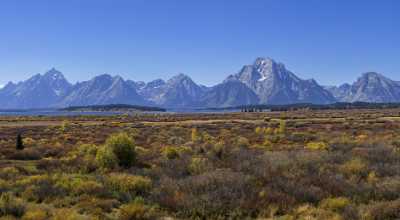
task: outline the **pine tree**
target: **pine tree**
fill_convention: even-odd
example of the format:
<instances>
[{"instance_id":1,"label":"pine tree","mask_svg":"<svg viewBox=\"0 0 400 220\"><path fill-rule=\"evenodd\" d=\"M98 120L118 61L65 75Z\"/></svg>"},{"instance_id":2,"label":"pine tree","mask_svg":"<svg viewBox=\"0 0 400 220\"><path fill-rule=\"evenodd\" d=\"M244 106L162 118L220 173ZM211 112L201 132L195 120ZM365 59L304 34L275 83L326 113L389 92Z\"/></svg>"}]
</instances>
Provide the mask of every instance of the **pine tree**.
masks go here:
<instances>
[{"instance_id":1,"label":"pine tree","mask_svg":"<svg viewBox=\"0 0 400 220\"><path fill-rule=\"evenodd\" d=\"M21 134L18 134L17 136L16 145L16 149L19 150L23 150L24 148L23 139Z\"/></svg>"}]
</instances>

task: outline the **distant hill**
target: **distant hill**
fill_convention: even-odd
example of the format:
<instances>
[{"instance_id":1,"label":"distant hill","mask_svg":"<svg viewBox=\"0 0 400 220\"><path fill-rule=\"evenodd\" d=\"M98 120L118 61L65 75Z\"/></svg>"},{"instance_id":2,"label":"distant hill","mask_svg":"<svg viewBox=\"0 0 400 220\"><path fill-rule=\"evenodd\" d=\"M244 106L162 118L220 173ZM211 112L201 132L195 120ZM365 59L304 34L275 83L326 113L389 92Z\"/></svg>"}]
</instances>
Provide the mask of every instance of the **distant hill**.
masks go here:
<instances>
[{"instance_id":1,"label":"distant hill","mask_svg":"<svg viewBox=\"0 0 400 220\"><path fill-rule=\"evenodd\" d=\"M109 105L101 105L81 106L73 106L65 108L59 109L62 111L80 111L78 112L87 111L91 111L98 112L96 111L105 112L127 112L131 111L156 112L166 112L166 109L157 107L141 106L132 105L118 104L111 104Z\"/></svg>"},{"instance_id":2,"label":"distant hill","mask_svg":"<svg viewBox=\"0 0 400 220\"><path fill-rule=\"evenodd\" d=\"M357 109L383 109L400 108L400 103L379 103L357 102L350 103L346 102L335 102L337 103L325 104L299 103L292 104L278 105L244 105L232 107L224 108L208 108L214 110L237 110L253 112L264 111L281 111L304 110L334 110Z\"/></svg>"}]
</instances>

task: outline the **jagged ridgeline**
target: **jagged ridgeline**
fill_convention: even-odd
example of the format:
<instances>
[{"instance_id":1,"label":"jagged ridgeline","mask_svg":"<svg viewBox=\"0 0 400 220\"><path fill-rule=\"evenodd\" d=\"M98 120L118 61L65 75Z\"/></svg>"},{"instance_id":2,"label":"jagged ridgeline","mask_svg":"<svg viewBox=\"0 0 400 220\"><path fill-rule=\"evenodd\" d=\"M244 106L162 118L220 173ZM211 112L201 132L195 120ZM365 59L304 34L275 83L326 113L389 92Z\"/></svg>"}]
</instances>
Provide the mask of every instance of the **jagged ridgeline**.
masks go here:
<instances>
[{"instance_id":1,"label":"jagged ridgeline","mask_svg":"<svg viewBox=\"0 0 400 220\"><path fill-rule=\"evenodd\" d=\"M10 82L0 90L0 101L1 109L62 108L72 106L80 106L122 104L142 106L154 106L170 108L215 108L262 104L281 105L301 103L324 104L339 102L400 102L400 83L389 79L378 73L365 73L353 85L345 84L338 86L321 86L313 79L305 80L298 77L292 72L286 69L285 65L268 58L257 58L253 64L246 65L238 72L229 76L220 84L210 87L197 84L189 76L182 74L177 75L166 81L159 79L147 83L124 79L119 76L113 76L106 74L97 76L90 80L73 84L69 83L60 71L53 69L44 74L38 74L25 81L14 83Z\"/></svg>"}]
</instances>

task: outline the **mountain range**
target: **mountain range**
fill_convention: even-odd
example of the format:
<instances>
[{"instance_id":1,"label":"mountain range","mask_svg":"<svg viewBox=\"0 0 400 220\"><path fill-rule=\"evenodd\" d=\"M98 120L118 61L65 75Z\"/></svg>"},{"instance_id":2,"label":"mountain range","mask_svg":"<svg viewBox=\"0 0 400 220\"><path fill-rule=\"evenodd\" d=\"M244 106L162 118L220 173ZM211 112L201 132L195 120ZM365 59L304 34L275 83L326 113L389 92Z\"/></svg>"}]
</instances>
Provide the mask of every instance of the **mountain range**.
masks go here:
<instances>
[{"instance_id":1,"label":"mountain range","mask_svg":"<svg viewBox=\"0 0 400 220\"><path fill-rule=\"evenodd\" d=\"M337 102L400 102L400 82L392 80L378 73L371 72L365 73L353 84L345 84L338 86L321 86L313 79L305 80L300 78L286 68L284 64L275 61L269 58L257 58L253 64L246 65L236 73L228 76L224 81L217 85L210 87L197 84L188 76L184 74L179 74L166 81L159 79L146 83L138 81L126 80L119 76L113 76L106 74L97 76L92 79L74 84L68 82L62 73L54 68L43 74L37 74L25 81L17 83L10 82L0 89L0 109L6 109L59 108L73 106L115 104L130 104L135 105L158 106L170 108L190 108L223 107L254 104L283 104L304 103L325 104Z\"/></svg>"},{"instance_id":2,"label":"mountain range","mask_svg":"<svg viewBox=\"0 0 400 220\"><path fill-rule=\"evenodd\" d=\"M327 87L326 89L332 93L338 101L347 102L364 102L385 103L389 103L400 102L400 82L392 80L386 77L381 74L373 72L368 72L363 74L359 79L351 85L349 84L344 84L340 86L336 87Z\"/></svg>"}]
</instances>

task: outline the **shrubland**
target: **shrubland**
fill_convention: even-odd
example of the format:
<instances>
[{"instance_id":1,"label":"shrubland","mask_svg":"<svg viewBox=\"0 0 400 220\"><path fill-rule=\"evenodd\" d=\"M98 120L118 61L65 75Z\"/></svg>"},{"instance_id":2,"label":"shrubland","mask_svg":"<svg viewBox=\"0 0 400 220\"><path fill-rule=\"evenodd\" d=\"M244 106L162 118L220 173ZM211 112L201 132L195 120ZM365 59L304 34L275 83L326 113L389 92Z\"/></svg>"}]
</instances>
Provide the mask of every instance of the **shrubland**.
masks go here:
<instances>
[{"instance_id":1,"label":"shrubland","mask_svg":"<svg viewBox=\"0 0 400 220\"><path fill-rule=\"evenodd\" d=\"M392 115L398 116L397 110L356 112L350 111L319 111L276 113L264 113L176 115L149 115L137 116L41 118L0 118L1 123L23 123L27 121L43 122L42 126L0 126L0 219L197 219L400 219L400 120ZM20 132L24 149L16 150L16 136Z\"/></svg>"}]
</instances>

